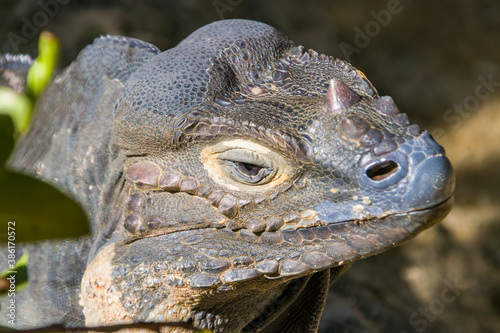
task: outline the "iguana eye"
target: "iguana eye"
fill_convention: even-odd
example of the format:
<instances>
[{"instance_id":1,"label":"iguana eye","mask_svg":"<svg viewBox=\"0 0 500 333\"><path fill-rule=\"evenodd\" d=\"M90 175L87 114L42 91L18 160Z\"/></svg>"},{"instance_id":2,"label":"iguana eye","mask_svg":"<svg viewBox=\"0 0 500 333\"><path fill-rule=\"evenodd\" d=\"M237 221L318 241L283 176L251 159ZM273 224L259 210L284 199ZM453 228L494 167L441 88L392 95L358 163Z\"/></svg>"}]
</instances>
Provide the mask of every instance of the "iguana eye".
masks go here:
<instances>
[{"instance_id":1,"label":"iguana eye","mask_svg":"<svg viewBox=\"0 0 500 333\"><path fill-rule=\"evenodd\" d=\"M201 160L207 171L214 181L223 187L236 191L253 192L257 192L273 188L275 186L292 177L294 170L291 162L283 155L257 143L240 139L235 140L225 141L206 147L201 153Z\"/></svg>"},{"instance_id":2,"label":"iguana eye","mask_svg":"<svg viewBox=\"0 0 500 333\"><path fill-rule=\"evenodd\" d=\"M254 177L258 175L263 168L259 166L252 164L241 162L233 162L234 164L240 172L250 177Z\"/></svg>"},{"instance_id":3,"label":"iguana eye","mask_svg":"<svg viewBox=\"0 0 500 333\"><path fill-rule=\"evenodd\" d=\"M269 182L276 173L277 169L274 165L272 161L267 160L267 158L254 151L242 148L237 148L233 149L230 149L221 153L217 154L217 158L222 162L222 171L235 180L242 183L252 185L259 185Z\"/></svg>"}]
</instances>

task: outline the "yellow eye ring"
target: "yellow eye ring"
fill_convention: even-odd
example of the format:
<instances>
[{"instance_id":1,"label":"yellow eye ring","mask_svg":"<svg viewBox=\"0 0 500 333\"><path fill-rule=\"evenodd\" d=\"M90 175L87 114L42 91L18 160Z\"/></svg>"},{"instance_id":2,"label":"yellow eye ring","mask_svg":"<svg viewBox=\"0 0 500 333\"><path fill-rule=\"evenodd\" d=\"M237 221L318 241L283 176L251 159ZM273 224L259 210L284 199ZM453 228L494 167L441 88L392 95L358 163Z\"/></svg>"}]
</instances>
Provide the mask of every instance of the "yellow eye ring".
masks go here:
<instances>
[{"instance_id":1,"label":"yellow eye ring","mask_svg":"<svg viewBox=\"0 0 500 333\"><path fill-rule=\"evenodd\" d=\"M287 159L280 154L262 145L249 141L241 139L220 142L214 145L204 148L201 153L201 160L208 173L216 183L232 191L253 192L261 191L272 188L286 180L291 178L293 174L293 168Z\"/></svg>"}]
</instances>

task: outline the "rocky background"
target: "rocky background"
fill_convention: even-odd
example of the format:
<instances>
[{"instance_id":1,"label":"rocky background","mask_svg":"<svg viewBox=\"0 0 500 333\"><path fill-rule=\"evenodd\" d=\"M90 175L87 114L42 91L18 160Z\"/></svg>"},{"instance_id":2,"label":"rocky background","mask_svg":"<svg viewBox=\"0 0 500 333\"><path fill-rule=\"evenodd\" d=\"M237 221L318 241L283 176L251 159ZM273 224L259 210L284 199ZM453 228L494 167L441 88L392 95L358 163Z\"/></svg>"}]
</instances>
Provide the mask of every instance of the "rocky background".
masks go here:
<instances>
[{"instance_id":1,"label":"rocky background","mask_svg":"<svg viewBox=\"0 0 500 333\"><path fill-rule=\"evenodd\" d=\"M68 65L83 47L101 33L135 37L153 43L163 50L174 46L198 27L219 19L244 18L265 22L283 31L295 42L322 53L349 60L369 78L381 95L391 95L402 111L407 113L412 121L429 130L446 149L457 174L456 206L445 221L398 248L358 262L333 288L321 324L320 332L500 332L500 204L500 2L492 0L456 0L432 1L390 0L294 1L234 0L197 1L123 0L86 1L66 0L2 0L0 15L0 52L37 54L37 35L42 30L49 30L60 38L62 50L60 67ZM17 220L17 242L51 238L76 237L89 231L84 216L79 207L52 188L35 180L0 169L0 226L0 241L4 240L7 221ZM0 117L0 164L4 164L12 147L12 126L8 118Z\"/></svg>"}]
</instances>

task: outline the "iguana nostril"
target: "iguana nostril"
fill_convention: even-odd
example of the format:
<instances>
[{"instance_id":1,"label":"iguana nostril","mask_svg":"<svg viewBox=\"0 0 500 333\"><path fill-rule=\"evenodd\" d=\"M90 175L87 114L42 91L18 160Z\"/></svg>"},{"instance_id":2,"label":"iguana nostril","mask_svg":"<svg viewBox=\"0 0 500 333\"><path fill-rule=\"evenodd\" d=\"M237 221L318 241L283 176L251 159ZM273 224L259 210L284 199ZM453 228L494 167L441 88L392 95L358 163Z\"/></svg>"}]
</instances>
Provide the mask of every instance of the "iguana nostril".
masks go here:
<instances>
[{"instance_id":1,"label":"iguana nostril","mask_svg":"<svg viewBox=\"0 0 500 333\"><path fill-rule=\"evenodd\" d=\"M384 161L380 163L370 166L366 171L367 176L371 179L375 181L381 181L385 179L386 179L398 171L399 165L395 162L390 160L388 161Z\"/></svg>"},{"instance_id":2,"label":"iguana nostril","mask_svg":"<svg viewBox=\"0 0 500 333\"><path fill-rule=\"evenodd\" d=\"M381 151L388 150L390 151L382 155L377 155L374 150L373 155L367 155L368 161L364 162L359 170L358 176L362 184L367 186L370 188L375 188L380 190L384 190L399 183L408 176L410 169L415 166L414 160L409 160L410 155L405 147L398 147L401 149L392 150L396 144L394 141L384 140L372 150L379 147ZM389 143L395 143L393 145Z\"/></svg>"}]
</instances>

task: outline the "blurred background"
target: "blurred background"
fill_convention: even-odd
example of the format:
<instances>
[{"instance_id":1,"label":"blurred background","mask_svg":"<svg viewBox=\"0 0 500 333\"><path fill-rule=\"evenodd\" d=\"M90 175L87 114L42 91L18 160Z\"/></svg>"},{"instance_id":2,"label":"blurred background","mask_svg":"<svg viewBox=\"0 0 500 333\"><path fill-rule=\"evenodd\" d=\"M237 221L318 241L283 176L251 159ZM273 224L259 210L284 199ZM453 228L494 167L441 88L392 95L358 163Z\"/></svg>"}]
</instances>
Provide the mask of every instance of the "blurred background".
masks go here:
<instances>
[{"instance_id":1,"label":"blurred background","mask_svg":"<svg viewBox=\"0 0 500 333\"><path fill-rule=\"evenodd\" d=\"M347 60L366 74L381 95L390 95L413 122L430 131L438 142L445 147L457 173L456 206L444 221L398 248L355 263L331 290L319 332L500 332L500 167L500 2L492 0L457 0L431 1L427 0L317 1L212 0L206 1L115 0L93 1L59 0L2 0L0 15L0 52L37 54L38 35L43 29L56 33L61 43L60 69L67 66L84 46L101 34L132 36L154 44L163 50L173 47L197 28L219 19L244 18L265 22L283 31L296 43L323 53ZM10 172L3 167L13 146L13 127L9 118L0 116L0 241L6 241L7 221L16 220L17 242L82 236L88 232L85 216L77 205L53 188L28 177Z\"/></svg>"}]
</instances>

